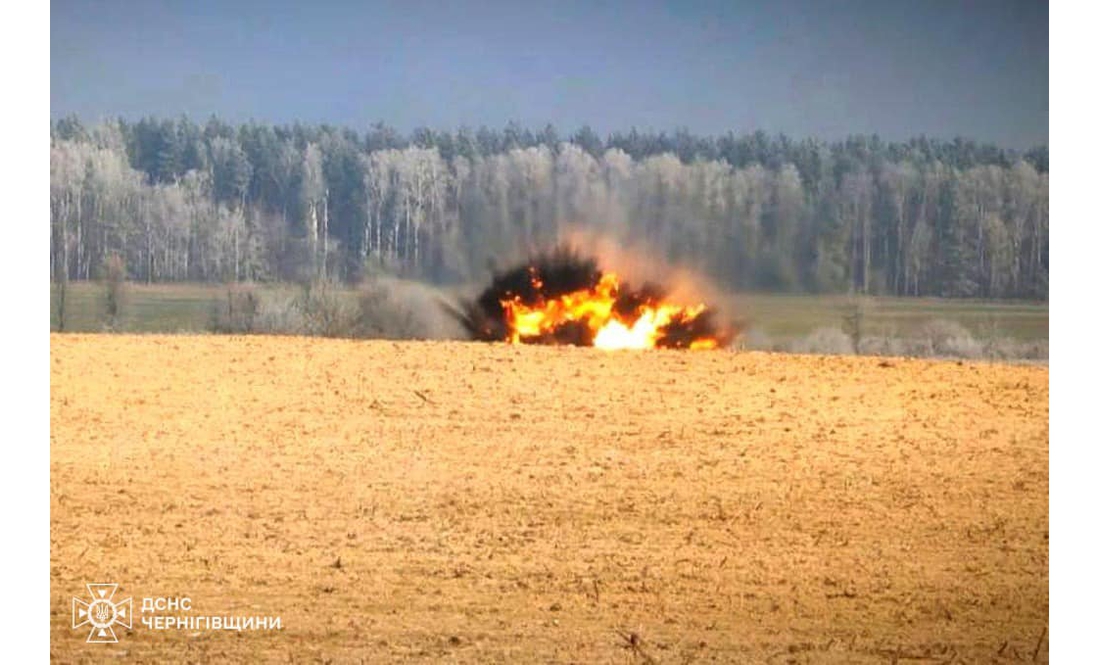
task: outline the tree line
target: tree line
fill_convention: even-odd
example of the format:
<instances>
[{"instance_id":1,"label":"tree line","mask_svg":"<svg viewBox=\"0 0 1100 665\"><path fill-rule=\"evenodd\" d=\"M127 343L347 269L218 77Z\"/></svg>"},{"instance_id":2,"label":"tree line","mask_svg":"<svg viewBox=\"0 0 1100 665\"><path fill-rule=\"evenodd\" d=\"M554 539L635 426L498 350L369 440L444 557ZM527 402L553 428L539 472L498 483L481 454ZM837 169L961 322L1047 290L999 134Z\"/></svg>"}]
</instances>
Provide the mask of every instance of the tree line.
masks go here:
<instances>
[{"instance_id":1,"label":"tree line","mask_svg":"<svg viewBox=\"0 0 1100 665\"><path fill-rule=\"evenodd\" d=\"M229 124L213 118L201 125L186 119L113 120L89 127L70 117L51 122L51 277L56 280L100 278L111 259L124 263L129 278L142 281L274 281L325 278L352 282L382 272L446 284L484 278L494 259L557 240L566 228L585 228L626 243L641 241L667 261L698 267L724 288L797 292L849 292L888 295L1046 299L1049 262L1048 156L1045 145L1022 153L961 139L885 142L875 136L853 136L839 143L755 134L700 137L684 130L671 133L615 132L603 138L587 127L563 137L550 125L534 133L513 123L502 129L414 130L408 137L380 123L363 132L324 125Z\"/></svg>"}]
</instances>

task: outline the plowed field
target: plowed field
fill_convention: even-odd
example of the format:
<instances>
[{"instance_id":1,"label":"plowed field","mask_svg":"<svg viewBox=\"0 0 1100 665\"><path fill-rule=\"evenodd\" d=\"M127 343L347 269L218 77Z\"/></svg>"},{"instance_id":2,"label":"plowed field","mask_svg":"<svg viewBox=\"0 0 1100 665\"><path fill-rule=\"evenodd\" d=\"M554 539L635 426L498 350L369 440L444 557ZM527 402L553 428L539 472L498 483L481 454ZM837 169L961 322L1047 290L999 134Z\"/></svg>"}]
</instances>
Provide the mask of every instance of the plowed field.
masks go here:
<instances>
[{"instance_id":1,"label":"plowed field","mask_svg":"<svg viewBox=\"0 0 1100 665\"><path fill-rule=\"evenodd\" d=\"M892 359L711 352L606 353L591 349L513 347L451 342L372 342L260 337L51 335L51 651L55 661L250 662L812 662L847 663L1046 660L1048 611L1048 370L1040 367ZM86 644L88 627L72 629L72 596L85 597L87 583L119 583L117 600L132 596L138 618L130 631L117 625L118 644ZM141 598L191 598L191 611L156 612L163 616L281 617L282 630L155 630L142 625Z\"/></svg>"}]
</instances>

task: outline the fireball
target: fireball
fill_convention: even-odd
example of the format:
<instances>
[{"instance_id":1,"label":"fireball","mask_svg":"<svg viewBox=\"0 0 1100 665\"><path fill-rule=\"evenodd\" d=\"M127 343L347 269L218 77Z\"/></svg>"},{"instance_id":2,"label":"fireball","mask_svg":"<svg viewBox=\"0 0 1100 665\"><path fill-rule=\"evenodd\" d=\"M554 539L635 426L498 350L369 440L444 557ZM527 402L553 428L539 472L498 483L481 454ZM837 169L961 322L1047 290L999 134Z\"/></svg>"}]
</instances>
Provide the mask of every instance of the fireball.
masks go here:
<instances>
[{"instance_id":1,"label":"fireball","mask_svg":"<svg viewBox=\"0 0 1100 665\"><path fill-rule=\"evenodd\" d=\"M552 253L534 257L529 263L496 276L477 302L466 303L464 310L453 312L475 339L523 344L568 344L606 349L642 349L659 348L712 349L725 345L732 335L715 324L712 310L702 303L683 305L669 301L661 288L648 283L635 290L616 274L599 270L594 260L581 258L570 250L560 249Z\"/></svg>"},{"instance_id":2,"label":"fireball","mask_svg":"<svg viewBox=\"0 0 1100 665\"><path fill-rule=\"evenodd\" d=\"M583 335L583 339L591 339L591 345L602 349L644 349L665 346L683 346L668 337L666 333L672 323L696 320L707 309L703 304L687 307L660 302L643 302L631 311L626 311L620 300L621 289L618 275L605 272L593 288L579 290L553 298L540 298L528 305L520 296L503 299L501 303L509 330L508 341L512 343L537 343L542 340L556 338L556 331L579 325L587 328L589 335ZM717 338L704 336L688 341L688 348L715 348L718 344ZM534 286L540 290L544 284L534 269L530 269Z\"/></svg>"}]
</instances>

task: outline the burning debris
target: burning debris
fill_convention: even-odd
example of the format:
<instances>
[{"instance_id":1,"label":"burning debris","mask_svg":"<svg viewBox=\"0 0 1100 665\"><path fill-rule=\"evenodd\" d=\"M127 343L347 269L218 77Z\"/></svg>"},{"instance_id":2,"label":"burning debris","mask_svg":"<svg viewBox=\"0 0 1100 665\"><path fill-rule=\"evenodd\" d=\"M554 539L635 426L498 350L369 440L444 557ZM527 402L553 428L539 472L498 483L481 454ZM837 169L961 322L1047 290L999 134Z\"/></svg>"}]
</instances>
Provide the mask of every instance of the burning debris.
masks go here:
<instances>
[{"instance_id":1,"label":"burning debris","mask_svg":"<svg viewBox=\"0 0 1100 665\"><path fill-rule=\"evenodd\" d=\"M467 302L453 313L474 339L485 341L505 341L516 344L538 344L592 346L608 349L678 348L683 349L710 349L726 346L732 337L732 331L722 329L715 319L714 312L702 304L684 306L667 302L665 290L649 282L636 289L613 273L601 271L594 259L584 257L564 246L551 252L533 256L528 263L496 275L476 301Z\"/></svg>"}]
</instances>

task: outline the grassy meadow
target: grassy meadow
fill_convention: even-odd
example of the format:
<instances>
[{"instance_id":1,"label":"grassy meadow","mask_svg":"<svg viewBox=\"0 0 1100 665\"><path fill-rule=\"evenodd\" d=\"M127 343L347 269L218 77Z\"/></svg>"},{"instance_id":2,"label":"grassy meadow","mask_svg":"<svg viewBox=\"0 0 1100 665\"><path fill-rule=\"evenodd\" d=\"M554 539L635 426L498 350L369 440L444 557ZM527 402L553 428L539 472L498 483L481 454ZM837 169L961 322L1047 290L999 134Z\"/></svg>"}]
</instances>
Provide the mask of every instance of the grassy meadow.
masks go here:
<instances>
[{"instance_id":1,"label":"grassy meadow","mask_svg":"<svg viewBox=\"0 0 1100 665\"><path fill-rule=\"evenodd\" d=\"M923 298L867 297L856 300L844 295L737 294L716 304L745 328L744 343L748 348L815 351L799 347L800 341L822 330L838 335L849 328L853 314L859 308L861 335L873 339L912 339L928 335L929 325L961 327L975 339L1044 348L1048 337L1049 307L1047 303ZM198 333L213 331L218 310L226 305L232 287L218 284L126 284L118 321L110 327L106 314L106 289L101 283L75 282L69 285L66 306L65 332ZM301 289L289 284L255 285L254 290L261 302L290 302ZM358 291L348 286L335 296L350 307L355 305ZM51 330L58 330L57 289L51 286ZM458 335L436 331L419 335L415 331L409 336L444 337ZM452 291L437 293L444 298L468 291Z\"/></svg>"}]
</instances>

